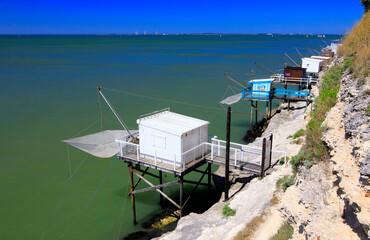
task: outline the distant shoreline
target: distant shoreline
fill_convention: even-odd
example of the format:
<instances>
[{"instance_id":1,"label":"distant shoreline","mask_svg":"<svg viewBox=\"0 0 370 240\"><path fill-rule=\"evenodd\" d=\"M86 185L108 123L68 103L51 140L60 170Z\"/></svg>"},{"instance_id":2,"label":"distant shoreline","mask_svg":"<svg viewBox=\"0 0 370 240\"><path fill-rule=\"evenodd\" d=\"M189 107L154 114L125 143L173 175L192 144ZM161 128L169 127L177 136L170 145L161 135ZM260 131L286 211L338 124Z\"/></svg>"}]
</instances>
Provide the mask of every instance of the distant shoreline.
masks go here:
<instances>
[{"instance_id":1,"label":"distant shoreline","mask_svg":"<svg viewBox=\"0 0 370 240\"><path fill-rule=\"evenodd\" d=\"M271 35L286 36L302 36L306 35L311 36L325 35L330 36L341 36L344 34L333 34L319 33L315 34L309 33L254 33L199 33L158 33L160 34L153 33L149 33L145 34L141 33L140 34L132 33L126 33L118 34L120 33L104 34L94 34L90 33L92 34L0 34L0 36L220 36L218 35L227 36L261 36L265 35L269 36Z\"/></svg>"}]
</instances>

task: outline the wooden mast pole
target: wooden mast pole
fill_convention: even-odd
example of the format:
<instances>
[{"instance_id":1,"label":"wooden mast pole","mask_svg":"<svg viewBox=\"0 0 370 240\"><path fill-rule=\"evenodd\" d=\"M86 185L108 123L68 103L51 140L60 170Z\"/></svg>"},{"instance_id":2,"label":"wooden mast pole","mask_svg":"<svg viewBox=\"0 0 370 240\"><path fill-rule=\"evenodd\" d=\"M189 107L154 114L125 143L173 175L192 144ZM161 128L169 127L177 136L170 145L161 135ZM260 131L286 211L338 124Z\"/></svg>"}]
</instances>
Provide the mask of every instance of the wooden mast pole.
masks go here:
<instances>
[{"instance_id":1,"label":"wooden mast pole","mask_svg":"<svg viewBox=\"0 0 370 240\"><path fill-rule=\"evenodd\" d=\"M230 149L230 134L231 116L231 108L229 104L227 112L227 122L226 131L227 129L226 136L226 150L225 169L225 187L224 185L225 196L224 201L227 201L229 198L229 167Z\"/></svg>"}]
</instances>

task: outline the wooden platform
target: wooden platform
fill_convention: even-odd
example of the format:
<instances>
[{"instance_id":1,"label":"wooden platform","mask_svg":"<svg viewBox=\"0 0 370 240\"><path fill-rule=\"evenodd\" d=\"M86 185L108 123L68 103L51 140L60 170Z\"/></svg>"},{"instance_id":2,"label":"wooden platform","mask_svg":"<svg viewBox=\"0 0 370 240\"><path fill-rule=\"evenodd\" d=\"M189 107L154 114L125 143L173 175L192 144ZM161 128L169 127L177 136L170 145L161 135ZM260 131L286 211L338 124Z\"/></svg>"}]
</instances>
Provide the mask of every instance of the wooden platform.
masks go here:
<instances>
[{"instance_id":1,"label":"wooden platform","mask_svg":"<svg viewBox=\"0 0 370 240\"><path fill-rule=\"evenodd\" d=\"M183 166L175 165L175 169L173 164L168 163L157 160L156 164L155 160L143 157L140 156L139 160L137 159L137 155L135 154L125 154L125 156L119 156L119 158L125 161L125 162L139 164L139 165L148 167L154 169L174 174L178 176L183 176L195 169L206 163L207 163L206 158L210 156L210 152L203 157L199 158L186 164L184 170Z\"/></svg>"}]
</instances>

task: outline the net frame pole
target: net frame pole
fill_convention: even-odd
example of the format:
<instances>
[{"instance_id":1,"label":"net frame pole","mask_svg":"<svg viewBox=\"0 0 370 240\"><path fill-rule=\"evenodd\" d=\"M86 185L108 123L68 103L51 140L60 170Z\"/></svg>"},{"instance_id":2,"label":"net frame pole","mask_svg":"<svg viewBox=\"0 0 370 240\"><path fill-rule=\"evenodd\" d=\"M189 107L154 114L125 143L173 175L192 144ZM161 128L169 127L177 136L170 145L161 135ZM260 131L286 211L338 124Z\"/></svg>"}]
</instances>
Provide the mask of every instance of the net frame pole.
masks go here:
<instances>
[{"instance_id":1,"label":"net frame pole","mask_svg":"<svg viewBox=\"0 0 370 240\"><path fill-rule=\"evenodd\" d=\"M104 95L101 90L101 88L102 87L98 86L97 90L104 100L115 116L121 125L124 129L125 130L128 132L131 138L135 138L134 137L123 122L121 120L116 112L110 104L109 102Z\"/></svg>"}]
</instances>

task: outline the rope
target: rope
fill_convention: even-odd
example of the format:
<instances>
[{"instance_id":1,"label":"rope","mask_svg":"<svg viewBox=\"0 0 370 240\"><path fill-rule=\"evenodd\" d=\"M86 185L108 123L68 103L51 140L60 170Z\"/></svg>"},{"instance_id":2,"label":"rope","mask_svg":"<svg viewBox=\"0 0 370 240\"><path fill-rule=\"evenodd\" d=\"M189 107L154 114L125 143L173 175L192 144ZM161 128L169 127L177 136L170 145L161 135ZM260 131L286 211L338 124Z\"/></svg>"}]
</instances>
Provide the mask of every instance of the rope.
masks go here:
<instances>
[{"instance_id":1,"label":"rope","mask_svg":"<svg viewBox=\"0 0 370 240\"><path fill-rule=\"evenodd\" d=\"M123 213L126 205L127 199L127 197L123 197L122 201L120 214L119 217L120 220L118 229L116 230L118 231L117 235L114 235L118 237L116 238L119 239L119 237L121 229L122 223ZM125 193L129 192L128 191L128 188L129 184L126 185L126 189ZM127 182L129 182L129 178L131 177L128 176Z\"/></svg>"},{"instance_id":2,"label":"rope","mask_svg":"<svg viewBox=\"0 0 370 240\"><path fill-rule=\"evenodd\" d=\"M171 100L160 98L148 96L130 92L125 91L121 90L112 89L103 87L100 88L103 89L108 90L110 91L122 93L133 96L145 98L153 100L161 101L173 103L185 105L199 108L203 108L206 109L223 111L224 110L219 108L207 106L195 104L188 103L179 101Z\"/></svg>"},{"instance_id":3,"label":"rope","mask_svg":"<svg viewBox=\"0 0 370 240\"><path fill-rule=\"evenodd\" d=\"M72 177L77 174L78 171L84 163L88 157L89 156L87 153L86 155L82 161L81 160L80 164L73 173L72 176Z\"/></svg>"},{"instance_id":4,"label":"rope","mask_svg":"<svg viewBox=\"0 0 370 240\"><path fill-rule=\"evenodd\" d=\"M117 159L117 157L116 157L109 169L107 173L104 177L102 181L99 185L98 187L92 196L89 200L85 205L83 208L72 222L61 236L60 238L63 238L66 233L68 233L71 228L78 219L82 214L88 207L99 190L105 181L105 180L110 172L113 166Z\"/></svg>"},{"instance_id":5,"label":"rope","mask_svg":"<svg viewBox=\"0 0 370 240\"><path fill-rule=\"evenodd\" d=\"M65 188L63 193L58 202L57 206L54 211L51 217L48 222L48 223L43 232L40 238L41 240L45 236L46 232L47 231L59 208L63 199L64 198L71 181L72 177L68 180L68 182Z\"/></svg>"},{"instance_id":6,"label":"rope","mask_svg":"<svg viewBox=\"0 0 370 240\"><path fill-rule=\"evenodd\" d=\"M68 160L69 168L70 178L72 178L72 173L71 166L70 157L68 143L67 145L67 152Z\"/></svg>"},{"instance_id":7,"label":"rope","mask_svg":"<svg viewBox=\"0 0 370 240\"><path fill-rule=\"evenodd\" d=\"M96 124L97 124L98 121L100 121L100 119L95 120L92 124L91 124L87 127L73 136L72 138L74 138L80 135L81 133L86 131L92 127Z\"/></svg>"}]
</instances>

